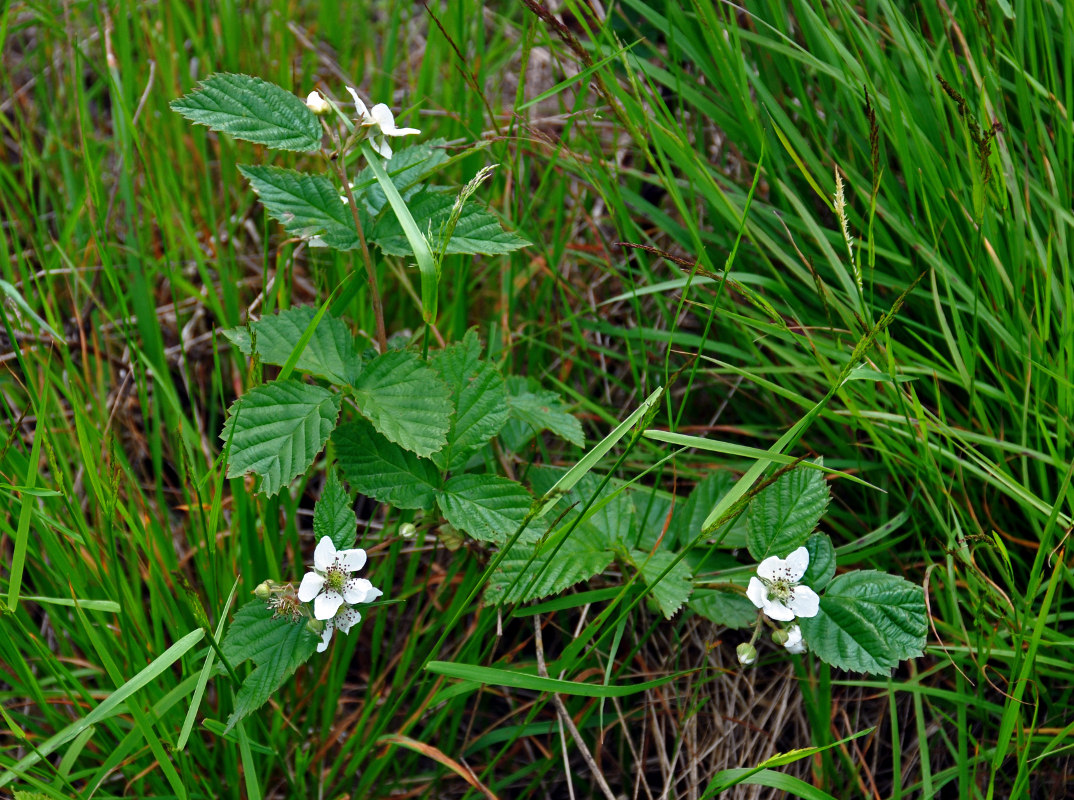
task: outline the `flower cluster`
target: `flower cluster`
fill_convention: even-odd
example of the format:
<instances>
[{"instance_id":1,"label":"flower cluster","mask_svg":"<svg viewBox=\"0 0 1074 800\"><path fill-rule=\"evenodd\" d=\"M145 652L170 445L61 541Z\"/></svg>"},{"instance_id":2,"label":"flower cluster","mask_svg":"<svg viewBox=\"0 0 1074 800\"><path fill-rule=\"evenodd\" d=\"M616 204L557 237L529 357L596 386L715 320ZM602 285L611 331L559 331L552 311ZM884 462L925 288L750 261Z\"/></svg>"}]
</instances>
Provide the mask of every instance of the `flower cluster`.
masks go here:
<instances>
[{"instance_id":1,"label":"flower cluster","mask_svg":"<svg viewBox=\"0 0 1074 800\"><path fill-rule=\"evenodd\" d=\"M819 597L813 589L800 583L807 570L809 562L809 551L803 546L793 551L784 559L774 556L767 557L758 565L756 577L751 577L746 594L753 604L771 619L782 622L791 622L800 617L805 618L816 616L819 612ZM806 647L800 625L794 624L774 632L773 639L784 646L788 652L797 654L805 652ZM752 642L739 645L737 653L740 664L749 665L756 659L757 652Z\"/></svg>"},{"instance_id":2,"label":"flower cluster","mask_svg":"<svg viewBox=\"0 0 1074 800\"><path fill-rule=\"evenodd\" d=\"M394 115L390 108L385 103L379 103L368 108L355 89L347 85L346 89L353 98L357 114L357 122L361 135L368 139L373 149L385 159L391 159L393 152L388 140L390 138L419 134L420 130L407 127L401 128L396 125ZM306 99L306 105L316 116L324 116L331 112L333 107L318 91L311 91Z\"/></svg>"},{"instance_id":3,"label":"flower cluster","mask_svg":"<svg viewBox=\"0 0 1074 800\"><path fill-rule=\"evenodd\" d=\"M314 602L314 618L325 623L318 652L323 652L327 647L335 630L339 629L345 634L362 618L354 605L371 602L383 594L366 579L351 577L351 573L358 571L366 564L366 552L359 548L338 551L331 539L325 535L315 548L313 571L306 573L297 592L298 599L305 603Z\"/></svg>"},{"instance_id":4,"label":"flower cluster","mask_svg":"<svg viewBox=\"0 0 1074 800\"><path fill-rule=\"evenodd\" d=\"M313 569L305 575L297 590L290 584L278 584L273 581L265 581L254 590L254 594L271 608L275 616L296 623L305 618L310 628L321 635L322 640L317 647L318 653L326 650L335 630L340 630L345 634L362 619L356 604L372 602L383 594L367 580L350 576L365 565L367 558L363 549L337 550L331 539L325 535L315 548ZM312 601L312 612L309 605Z\"/></svg>"}]
</instances>

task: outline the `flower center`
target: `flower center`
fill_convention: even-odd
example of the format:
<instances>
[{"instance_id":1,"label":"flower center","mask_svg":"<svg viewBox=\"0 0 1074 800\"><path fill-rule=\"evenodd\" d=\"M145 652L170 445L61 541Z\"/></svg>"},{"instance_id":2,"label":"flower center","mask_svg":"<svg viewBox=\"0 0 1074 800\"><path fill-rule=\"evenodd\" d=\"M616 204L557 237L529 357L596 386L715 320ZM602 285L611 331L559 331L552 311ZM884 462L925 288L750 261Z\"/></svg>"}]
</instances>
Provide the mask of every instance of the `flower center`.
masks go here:
<instances>
[{"instance_id":1,"label":"flower center","mask_svg":"<svg viewBox=\"0 0 1074 800\"><path fill-rule=\"evenodd\" d=\"M769 597L775 599L784 604L793 597L795 584L786 579L776 579L768 582L768 593Z\"/></svg>"},{"instance_id":2,"label":"flower center","mask_svg":"<svg viewBox=\"0 0 1074 800\"><path fill-rule=\"evenodd\" d=\"M346 573L336 564L329 566L325 573L325 589L341 595L346 582Z\"/></svg>"}]
</instances>

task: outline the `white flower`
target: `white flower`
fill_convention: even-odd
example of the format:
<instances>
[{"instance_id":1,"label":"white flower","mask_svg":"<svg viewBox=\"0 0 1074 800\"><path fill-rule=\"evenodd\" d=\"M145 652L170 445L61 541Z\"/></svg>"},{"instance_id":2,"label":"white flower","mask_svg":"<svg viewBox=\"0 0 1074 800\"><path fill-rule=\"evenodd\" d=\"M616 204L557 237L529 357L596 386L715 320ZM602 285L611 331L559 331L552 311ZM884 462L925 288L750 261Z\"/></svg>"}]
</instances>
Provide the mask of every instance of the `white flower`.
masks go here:
<instances>
[{"instance_id":1,"label":"white flower","mask_svg":"<svg viewBox=\"0 0 1074 800\"><path fill-rule=\"evenodd\" d=\"M798 583L807 570L809 559L808 551L803 545L783 559L773 556L768 557L757 566L757 577L751 578L747 590L747 597L770 618L781 621L790 621L797 617L813 617L819 612L819 597L812 589Z\"/></svg>"},{"instance_id":2,"label":"white flower","mask_svg":"<svg viewBox=\"0 0 1074 800\"><path fill-rule=\"evenodd\" d=\"M368 109L354 88L348 86L346 88L353 98L358 116L358 124L367 130L367 135L374 150L383 157L389 160L392 156L392 149L388 142L388 137L394 137L418 134L420 130L412 128L400 128L396 126L393 113L386 104L379 103Z\"/></svg>"},{"instance_id":3,"label":"white flower","mask_svg":"<svg viewBox=\"0 0 1074 800\"><path fill-rule=\"evenodd\" d=\"M807 649L803 639L801 629L799 625L793 625L786 629L787 638L783 645L789 653L797 654L804 653Z\"/></svg>"},{"instance_id":4,"label":"white flower","mask_svg":"<svg viewBox=\"0 0 1074 800\"><path fill-rule=\"evenodd\" d=\"M305 574L298 591L298 597L303 602L314 601L314 617L320 620L331 620L344 602L351 605L368 601L381 594L368 580L360 578L350 578L348 574L362 568L366 561L366 552L360 548L338 551L330 538L325 535L316 546L314 557L314 571Z\"/></svg>"},{"instance_id":5,"label":"white flower","mask_svg":"<svg viewBox=\"0 0 1074 800\"><path fill-rule=\"evenodd\" d=\"M331 111L331 105L316 91L311 91L307 97L306 104L311 112L318 116L323 116Z\"/></svg>"}]
</instances>

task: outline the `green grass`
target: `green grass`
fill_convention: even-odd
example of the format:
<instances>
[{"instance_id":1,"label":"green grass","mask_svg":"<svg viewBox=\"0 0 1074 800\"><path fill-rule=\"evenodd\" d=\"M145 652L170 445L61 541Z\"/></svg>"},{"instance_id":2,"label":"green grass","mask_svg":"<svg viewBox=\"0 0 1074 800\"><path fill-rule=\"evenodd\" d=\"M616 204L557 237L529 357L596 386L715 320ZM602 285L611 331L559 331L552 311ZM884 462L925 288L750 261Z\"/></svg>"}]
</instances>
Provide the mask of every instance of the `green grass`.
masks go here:
<instances>
[{"instance_id":1,"label":"green grass","mask_svg":"<svg viewBox=\"0 0 1074 800\"><path fill-rule=\"evenodd\" d=\"M718 768L751 767L778 751L832 745L809 760L778 768L834 796L1059 796L1071 767L1070 568L1065 546L1073 518L1074 306L1071 171L1074 167L1074 24L1058 3L943 4L758 2L744 12L705 2L619 1L604 20L568 1L570 41L523 6L452 2L437 11L439 26L405 4L381 3L361 14L345 3L161 3L8 4L1 16L0 118L7 156L0 163L0 276L58 336L10 301L0 311L0 599L5 605L0 638L0 787L51 796L363 796L463 794L468 784L447 766L385 735L405 736L465 766L497 796L565 795L568 772L580 797L601 794L547 694L445 679L418 669L427 660L537 671L532 618L466 602L485 568L479 552L395 536L399 516L364 507L374 580L398 603L378 607L324 659L315 659L258 715L222 738L232 685L212 679L185 747L176 747L208 651L196 632L218 625L236 577L240 603L262 578L286 579L310 554L313 484L267 501L224 477L218 436L227 404L259 378L215 332L279 308L325 300L353 267L344 255L309 257L266 219L235 166L261 160L257 147L194 129L166 105L214 70L249 72L303 95L315 86L341 97L346 82L411 112L406 122L462 147L487 138L487 149L450 167L460 184L490 161L501 165L481 196L535 246L505 259L449 257L440 286L439 330L451 341L474 325L511 373L532 375L573 402L593 443L682 366L657 426L766 449L827 395L860 340L909 291L865 357L883 379L845 383L811 422L792 455L818 456L880 489L839 479L825 527L848 552L863 535L900 519L853 558L926 584L932 619L928 653L884 681L771 658L741 675L734 663L735 636L686 613L667 623L639 605L623 620L570 595L540 616L550 677L626 684L701 668L667 685L625 699L562 698L614 792L700 796ZM388 331L421 326L417 271L381 265ZM751 464L701 452L682 454L644 479L684 494L712 468L744 472ZM631 479L668 453L644 440L624 460L620 476ZM363 289L340 309L367 333L375 326ZM845 182L852 262L834 208L836 168ZM541 444L536 458L569 465L580 455ZM67 729L76 735L48 753L48 739Z\"/></svg>"}]
</instances>

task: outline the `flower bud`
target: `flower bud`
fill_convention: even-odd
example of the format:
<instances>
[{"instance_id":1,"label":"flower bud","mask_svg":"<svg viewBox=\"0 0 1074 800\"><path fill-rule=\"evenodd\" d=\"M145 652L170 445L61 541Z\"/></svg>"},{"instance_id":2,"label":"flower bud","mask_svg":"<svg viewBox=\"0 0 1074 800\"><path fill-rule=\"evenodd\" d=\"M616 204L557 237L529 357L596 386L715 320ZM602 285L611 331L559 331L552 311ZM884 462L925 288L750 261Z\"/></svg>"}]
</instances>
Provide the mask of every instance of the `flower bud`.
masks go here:
<instances>
[{"instance_id":1,"label":"flower bud","mask_svg":"<svg viewBox=\"0 0 1074 800\"><path fill-rule=\"evenodd\" d=\"M779 629L772 633L772 640L779 645L786 645L790 637L786 629Z\"/></svg>"},{"instance_id":2,"label":"flower bud","mask_svg":"<svg viewBox=\"0 0 1074 800\"><path fill-rule=\"evenodd\" d=\"M312 618L307 621L306 625L307 629L318 636L323 633L325 626L325 622L316 618Z\"/></svg>"},{"instance_id":3,"label":"flower bud","mask_svg":"<svg viewBox=\"0 0 1074 800\"><path fill-rule=\"evenodd\" d=\"M259 599L264 601L269 599L272 595L272 585L270 581L264 581L253 590L254 595Z\"/></svg>"},{"instance_id":4,"label":"flower bud","mask_svg":"<svg viewBox=\"0 0 1074 800\"><path fill-rule=\"evenodd\" d=\"M309 93L306 100L306 105L315 115L322 116L327 114L332 110L330 105L316 90Z\"/></svg>"},{"instance_id":5,"label":"flower bud","mask_svg":"<svg viewBox=\"0 0 1074 800\"><path fill-rule=\"evenodd\" d=\"M403 523L399 528L399 535L404 538L413 538L417 532L417 527L412 523Z\"/></svg>"},{"instance_id":6,"label":"flower bud","mask_svg":"<svg viewBox=\"0 0 1074 800\"><path fill-rule=\"evenodd\" d=\"M737 646L736 652L739 661L743 666L747 666L755 662L757 657L757 650L751 643L743 643Z\"/></svg>"}]
</instances>

